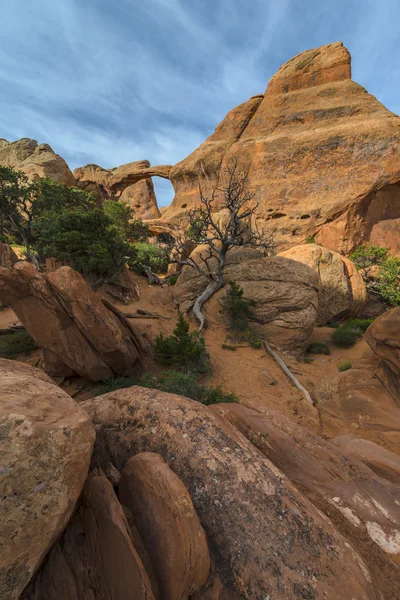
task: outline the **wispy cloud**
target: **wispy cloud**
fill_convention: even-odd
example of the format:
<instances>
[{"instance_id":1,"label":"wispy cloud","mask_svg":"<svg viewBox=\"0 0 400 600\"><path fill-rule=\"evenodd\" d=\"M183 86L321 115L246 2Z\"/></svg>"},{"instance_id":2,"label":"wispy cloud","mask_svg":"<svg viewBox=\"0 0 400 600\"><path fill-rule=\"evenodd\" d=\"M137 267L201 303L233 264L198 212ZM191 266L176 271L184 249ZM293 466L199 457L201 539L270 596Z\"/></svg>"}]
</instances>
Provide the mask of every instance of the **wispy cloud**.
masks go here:
<instances>
[{"instance_id":1,"label":"wispy cloud","mask_svg":"<svg viewBox=\"0 0 400 600\"><path fill-rule=\"evenodd\" d=\"M265 89L269 78L282 63L302 50L341 39L353 53L353 77L395 112L400 111L398 22L400 7L397 0L364 0L361 11L359 0L341 0L322 2L318 0L252 0L148 0L122 0L112 3L107 0L14 0L2 6L2 25L0 29L0 136L12 140L21 137L31 137L49 144L69 162L72 168L91 161L107 167L145 158L153 163L175 163L191 152L210 133L230 108ZM166 182L157 184L160 205L170 201L172 188Z\"/></svg>"}]
</instances>

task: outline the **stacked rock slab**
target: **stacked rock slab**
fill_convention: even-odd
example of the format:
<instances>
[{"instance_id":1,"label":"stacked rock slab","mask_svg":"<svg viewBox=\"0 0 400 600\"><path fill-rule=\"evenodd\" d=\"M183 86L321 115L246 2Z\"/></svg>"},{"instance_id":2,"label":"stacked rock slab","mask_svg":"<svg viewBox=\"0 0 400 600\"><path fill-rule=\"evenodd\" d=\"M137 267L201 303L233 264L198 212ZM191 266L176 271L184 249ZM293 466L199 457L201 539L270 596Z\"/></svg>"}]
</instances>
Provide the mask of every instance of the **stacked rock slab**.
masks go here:
<instances>
[{"instance_id":1,"label":"stacked rock slab","mask_svg":"<svg viewBox=\"0 0 400 600\"><path fill-rule=\"evenodd\" d=\"M284 249L304 242L308 235L317 234L316 240L327 248L347 254L363 240L389 247L393 252L400 253L400 242L397 233L400 222L400 119L351 79L350 55L340 42L301 53L284 64L271 79L263 97L254 98L231 111L209 139L171 170L170 177L176 192L173 202L163 215L165 219L183 220L185 211L198 203L198 182L223 185L224 168L236 160L239 170L249 173L249 183L259 204L260 226L274 233L279 249Z\"/></svg>"},{"instance_id":2,"label":"stacked rock slab","mask_svg":"<svg viewBox=\"0 0 400 600\"><path fill-rule=\"evenodd\" d=\"M27 138L23 138L14 142L9 142L3 139L0 140L0 165L11 167L17 170L23 171L30 179L34 180L45 177L49 177L60 183L63 183L70 186L74 185L74 178L67 164L63 158L55 153L48 144L42 144L38 145L37 141Z\"/></svg>"},{"instance_id":3,"label":"stacked rock slab","mask_svg":"<svg viewBox=\"0 0 400 600\"><path fill-rule=\"evenodd\" d=\"M212 559L217 575L223 583L226 598L282 598L293 600L308 598L338 600L344 597L375 600L379 597L371 582L369 573L361 558L343 538L328 519L268 460L232 426L200 404L175 395L137 387L133 387L84 402L82 406L90 414L96 429L96 442L93 461L104 468L111 460L120 470L133 455L146 451L159 453L187 487L208 540Z\"/></svg>"},{"instance_id":4,"label":"stacked rock slab","mask_svg":"<svg viewBox=\"0 0 400 600\"><path fill-rule=\"evenodd\" d=\"M95 381L106 379L120 375L131 375L139 358L139 346L134 332L129 323L118 311L114 311L110 305L105 305L100 296L93 291L80 274L69 267L62 267L53 272L41 275L32 264L25 262L18 262L13 269L0 268L0 298L13 309L21 322L40 346L45 350L46 365L53 376L63 376L67 374L59 370L60 364L74 372ZM56 366L59 372L53 371Z\"/></svg>"},{"instance_id":5,"label":"stacked rock slab","mask_svg":"<svg viewBox=\"0 0 400 600\"><path fill-rule=\"evenodd\" d=\"M17 600L50 547L66 525L73 511L87 475L94 438L93 427L87 415L72 398L60 389L41 371L17 362L0 359L0 465L0 490L1 502L0 525L0 597L9 600Z\"/></svg>"}]
</instances>

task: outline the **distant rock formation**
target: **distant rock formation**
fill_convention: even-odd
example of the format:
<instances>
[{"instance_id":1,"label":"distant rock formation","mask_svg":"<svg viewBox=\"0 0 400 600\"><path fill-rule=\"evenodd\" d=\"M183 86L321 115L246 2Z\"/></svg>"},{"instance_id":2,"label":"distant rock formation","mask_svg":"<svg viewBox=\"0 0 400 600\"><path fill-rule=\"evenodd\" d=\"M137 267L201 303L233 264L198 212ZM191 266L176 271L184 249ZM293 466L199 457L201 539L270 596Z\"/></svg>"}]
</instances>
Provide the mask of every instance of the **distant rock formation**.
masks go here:
<instances>
[{"instance_id":1,"label":"distant rock formation","mask_svg":"<svg viewBox=\"0 0 400 600\"><path fill-rule=\"evenodd\" d=\"M163 177L168 177L170 166L151 167L148 161L144 160L125 164L121 166L107 170L97 165L91 164L75 169L74 174L78 187L87 191L93 192L99 201L112 197L120 199L127 203L133 210L135 216L146 220L159 218L161 215L158 207L151 176L156 175Z\"/></svg>"},{"instance_id":2,"label":"distant rock formation","mask_svg":"<svg viewBox=\"0 0 400 600\"><path fill-rule=\"evenodd\" d=\"M338 42L299 54L282 66L271 79L264 95L254 97L229 112L210 137L191 154L171 169L170 177L175 189L175 198L163 215L166 220L181 221L186 211L195 205L199 200L198 185L199 177L203 184L222 187L224 167L235 160L242 171L248 171L249 181L259 205L259 225L269 231L275 231L276 242L281 250L304 242L307 235L316 234L316 240L327 248L346 254L363 241L389 247L393 253L400 253L400 118L389 111L362 87L351 80L350 53Z\"/></svg>"},{"instance_id":3,"label":"distant rock formation","mask_svg":"<svg viewBox=\"0 0 400 600\"><path fill-rule=\"evenodd\" d=\"M38 145L37 141L27 138L23 138L14 142L9 142L4 139L0 139L0 165L8 166L24 172L30 179L34 180L45 177L49 177L58 182L71 186L75 183L73 175L64 159L60 156L56 154L48 144L42 144Z\"/></svg>"}]
</instances>

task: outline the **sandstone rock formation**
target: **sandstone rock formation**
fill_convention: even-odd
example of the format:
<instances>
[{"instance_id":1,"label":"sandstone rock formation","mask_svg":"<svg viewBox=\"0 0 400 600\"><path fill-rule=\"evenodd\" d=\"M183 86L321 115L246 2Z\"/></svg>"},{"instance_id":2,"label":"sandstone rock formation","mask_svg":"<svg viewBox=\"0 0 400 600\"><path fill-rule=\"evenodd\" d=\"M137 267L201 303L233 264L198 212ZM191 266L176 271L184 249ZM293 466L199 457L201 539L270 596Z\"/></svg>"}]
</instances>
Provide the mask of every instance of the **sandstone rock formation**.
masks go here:
<instances>
[{"instance_id":1,"label":"sandstone rock formation","mask_svg":"<svg viewBox=\"0 0 400 600\"><path fill-rule=\"evenodd\" d=\"M36 579L23 597L24 600L52 600L56 598L64 598L70 600L120 600L125 599L154 600L151 584L140 557L134 545L128 522L111 484L103 474L92 473L86 482L80 504L77 512L68 526L61 540L57 542Z\"/></svg>"},{"instance_id":2,"label":"sandstone rock formation","mask_svg":"<svg viewBox=\"0 0 400 600\"><path fill-rule=\"evenodd\" d=\"M19 260L17 256L14 251L9 244L4 243L0 242L0 266L7 268L12 268L17 261Z\"/></svg>"},{"instance_id":3,"label":"sandstone rock formation","mask_svg":"<svg viewBox=\"0 0 400 600\"><path fill-rule=\"evenodd\" d=\"M103 467L111 461L120 470L132 456L142 451L158 452L186 485L207 536L215 569L223 584L227 598L249 599L283 597L289 600L304 598L342 600L344 591L349 598L378 599L378 592L374 588L364 562L333 526L271 462L263 456L227 422L212 414L206 407L178 396L144 388L133 387L84 402L82 406L93 419L97 434L93 461Z\"/></svg>"},{"instance_id":4,"label":"sandstone rock formation","mask_svg":"<svg viewBox=\"0 0 400 600\"><path fill-rule=\"evenodd\" d=\"M399 390L400 388L400 307L396 307L378 317L367 330L366 335L366 340L374 352L384 361L399 380Z\"/></svg>"},{"instance_id":5,"label":"sandstone rock formation","mask_svg":"<svg viewBox=\"0 0 400 600\"><path fill-rule=\"evenodd\" d=\"M59 371L59 362L74 372L95 381L121 375L132 374L134 366L139 358L139 347L135 334L128 321L97 295L84 280L82 276L69 267L62 267L55 271L44 274L39 273L31 263L20 262L12 269L0 268L0 296L14 311L21 322L40 346L46 350L46 363L50 374L66 376ZM53 371L56 366L58 372Z\"/></svg>"},{"instance_id":6,"label":"sandstone rock formation","mask_svg":"<svg viewBox=\"0 0 400 600\"><path fill-rule=\"evenodd\" d=\"M182 220L186 211L198 202L198 181L222 187L224 167L235 160L241 170L249 173L249 182L259 204L260 225L268 231L275 231L275 238L280 250L303 242L308 235L317 234L316 240L327 248L347 254L362 241L389 247L393 253L400 253L398 231L400 220L400 118L389 111L363 88L351 80L350 55L340 42L301 53L284 64L272 78L264 95L252 98L229 113L211 136L194 152L171 169L170 177L176 192L174 200L163 216L170 220Z\"/></svg>"},{"instance_id":7,"label":"sandstone rock formation","mask_svg":"<svg viewBox=\"0 0 400 600\"><path fill-rule=\"evenodd\" d=\"M167 600L185 599L207 582L210 568L210 561L206 537L193 506L189 493L183 484L158 454L146 452L137 455L129 460L122 471L119 488L120 500L131 512L137 529L149 555L158 582L162 599Z\"/></svg>"},{"instance_id":8,"label":"sandstone rock formation","mask_svg":"<svg viewBox=\"0 0 400 600\"><path fill-rule=\"evenodd\" d=\"M371 575L375 588L386 598L396 597L400 592L400 506L396 500L400 491L400 486L384 481L356 459L352 459L347 453L295 424L279 413L261 405L242 406L238 404L214 405L211 410L227 419L273 462L308 499L326 515L364 560Z\"/></svg>"},{"instance_id":9,"label":"sandstone rock formation","mask_svg":"<svg viewBox=\"0 0 400 600\"><path fill-rule=\"evenodd\" d=\"M1 432L0 457L0 489L1 503L0 526L0 598L17 600L46 553L68 522L80 493L88 471L94 438L93 427L87 415L70 396L54 385L43 372L17 362L0 359L0 428Z\"/></svg>"},{"instance_id":10,"label":"sandstone rock formation","mask_svg":"<svg viewBox=\"0 0 400 600\"><path fill-rule=\"evenodd\" d=\"M343 436L335 437L331 442L346 452L364 463L379 476L388 480L400 486L400 456L389 451L373 442L352 436Z\"/></svg>"},{"instance_id":11,"label":"sandstone rock formation","mask_svg":"<svg viewBox=\"0 0 400 600\"><path fill-rule=\"evenodd\" d=\"M319 279L318 274L306 265L280 256L265 259L257 249L235 249L229 253L224 276L226 282L233 280L243 288L245 297L256 302L253 312L256 320L252 325L269 342L279 348L298 355L307 347L317 317ZM175 300L184 308L185 303L192 300L205 288L207 281L192 268L185 267L171 291Z\"/></svg>"},{"instance_id":12,"label":"sandstone rock formation","mask_svg":"<svg viewBox=\"0 0 400 600\"><path fill-rule=\"evenodd\" d=\"M320 280L317 325L321 326L336 320L352 316L357 316L362 309L366 299L366 290L364 282L354 263L341 255L316 244L306 244L294 247L281 253L280 255L293 260L306 264L319 274Z\"/></svg>"},{"instance_id":13,"label":"sandstone rock formation","mask_svg":"<svg viewBox=\"0 0 400 600\"><path fill-rule=\"evenodd\" d=\"M91 164L75 169L74 174L78 187L94 194L99 201L110 198L117 198L127 203L133 209L135 216L145 219L156 219L161 216L158 208L151 175L155 174L162 177L165 170L171 167L151 167L148 161L144 160L130 163L111 169L107 170L95 164Z\"/></svg>"},{"instance_id":14,"label":"sandstone rock formation","mask_svg":"<svg viewBox=\"0 0 400 600\"><path fill-rule=\"evenodd\" d=\"M9 142L3 139L0 140L0 165L8 166L22 171L27 175L29 179L35 180L39 178L49 177L60 183L71 186L75 184L74 178L67 164L63 158L55 153L48 144L42 144L38 145L37 141L27 138L23 138L14 142Z\"/></svg>"}]
</instances>

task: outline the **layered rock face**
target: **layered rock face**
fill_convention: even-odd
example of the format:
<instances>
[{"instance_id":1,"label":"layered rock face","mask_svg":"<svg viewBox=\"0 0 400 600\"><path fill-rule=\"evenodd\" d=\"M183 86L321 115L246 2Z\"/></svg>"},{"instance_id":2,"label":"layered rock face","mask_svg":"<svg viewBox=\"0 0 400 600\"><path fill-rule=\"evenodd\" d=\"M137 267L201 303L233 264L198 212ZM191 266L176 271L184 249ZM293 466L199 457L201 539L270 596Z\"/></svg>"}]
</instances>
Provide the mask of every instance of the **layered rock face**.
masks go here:
<instances>
[{"instance_id":1,"label":"layered rock face","mask_svg":"<svg viewBox=\"0 0 400 600\"><path fill-rule=\"evenodd\" d=\"M386 363L397 378L400 378L400 307L396 307L377 318L368 329L366 333L366 338L368 343L374 352Z\"/></svg>"},{"instance_id":2,"label":"layered rock face","mask_svg":"<svg viewBox=\"0 0 400 600\"><path fill-rule=\"evenodd\" d=\"M5 139L0 140L0 165L8 166L22 171L27 175L29 179L35 180L39 178L49 177L60 183L71 186L75 183L73 175L64 159L60 156L56 154L48 144L42 144L38 145L37 141L27 138L23 138L14 142L9 142Z\"/></svg>"},{"instance_id":3,"label":"layered rock face","mask_svg":"<svg viewBox=\"0 0 400 600\"><path fill-rule=\"evenodd\" d=\"M316 321L318 305L319 275L306 265L280 256L265 259L257 249L234 249L228 255L224 276L226 282L234 281L242 287L246 298L255 301L256 305L253 310L255 318L254 327L262 337L277 347L293 354L299 354L305 350ZM173 298L184 309L186 303L193 300L207 286L207 280L191 268L185 267L172 290Z\"/></svg>"},{"instance_id":4,"label":"layered rock face","mask_svg":"<svg viewBox=\"0 0 400 600\"><path fill-rule=\"evenodd\" d=\"M145 219L156 219L161 216L158 207L151 176L156 175L162 177L168 177L170 166L151 167L148 161L144 160L125 164L115 168L107 170L97 165L91 164L75 169L74 174L78 187L87 191L93 192L99 201L109 198L118 198L124 201L133 209L135 216Z\"/></svg>"},{"instance_id":5,"label":"layered rock face","mask_svg":"<svg viewBox=\"0 0 400 600\"><path fill-rule=\"evenodd\" d=\"M249 172L249 183L259 204L259 225L269 231L274 231L278 248L283 249L303 242L308 235L317 234L316 240L326 247L346 254L364 240L386 246L396 253L400 253L400 244L397 233L400 222L400 118L389 111L363 88L351 80L350 55L340 42L302 53L290 60L272 77L264 96L253 98L231 111L209 139L171 170L170 177L176 192L173 202L163 215L167 219L182 220L185 211L198 203L198 183L223 186L224 167L236 159L239 170Z\"/></svg>"},{"instance_id":6,"label":"layered rock face","mask_svg":"<svg viewBox=\"0 0 400 600\"><path fill-rule=\"evenodd\" d=\"M90 419L74 400L59 388L41 371L17 362L0 359L0 431L1 435L0 454L0 488L1 500L0 529L0 598L17 600L50 547L66 525L73 511L87 475L94 438L94 432Z\"/></svg>"},{"instance_id":7,"label":"layered rock face","mask_svg":"<svg viewBox=\"0 0 400 600\"><path fill-rule=\"evenodd\" d=\"M73 372L96 381L120 375L131 375L135 365L139 358L139 347L135 333L126 319L92 290L80 274L69 267L62 267L53 272L41 275L31 263L20 262L12 269L0 268L0 296L14 311L21 322L40 346L44 349L45 367L52 376L64 376Z\"/></svg>"},{"instance_id":8,"label":"layered rock face","mask_svg":"<svg viewBox=\"0 0 400 600\"><path fill-rule=\"evenodd\" d=\"M120 471L133 455L146 451L159 453L187 487L208 539L216 576L222 581L227 598L249 599L271 597L294 599L307 598L339 600L345 597L373 600L379 597L364 562L324 515L266 458L228 423L200 404L172 394L135 387L86 401L82 405L92 418L96 428L97 435L93 461L104 468L111 460Z\"/></svg>"},{"instance_id":9,"label":"layered rock face","mask_svg":"<svg viewBox=\"0 0 400 600\"><path fill-rule=\"evenodd\" d=\"M366 290L364 282L354 263L341 255L316 244L306 244L300 246L296 246L279 254L282 256L306 264L319 274L320 281L317 325L321 326L336 320L358 315L366 302Z\"/></svg>"}]
</instances>

